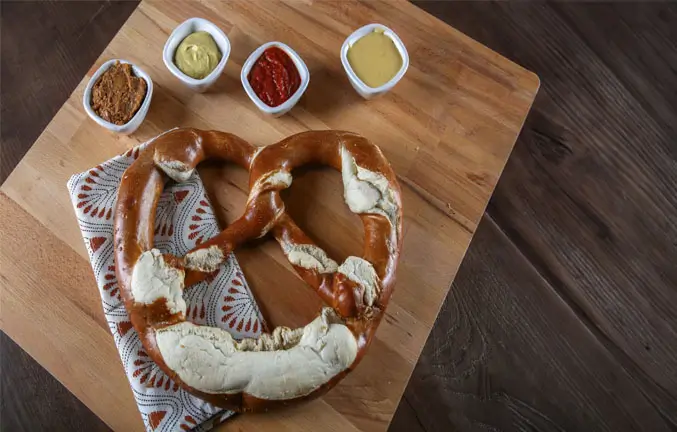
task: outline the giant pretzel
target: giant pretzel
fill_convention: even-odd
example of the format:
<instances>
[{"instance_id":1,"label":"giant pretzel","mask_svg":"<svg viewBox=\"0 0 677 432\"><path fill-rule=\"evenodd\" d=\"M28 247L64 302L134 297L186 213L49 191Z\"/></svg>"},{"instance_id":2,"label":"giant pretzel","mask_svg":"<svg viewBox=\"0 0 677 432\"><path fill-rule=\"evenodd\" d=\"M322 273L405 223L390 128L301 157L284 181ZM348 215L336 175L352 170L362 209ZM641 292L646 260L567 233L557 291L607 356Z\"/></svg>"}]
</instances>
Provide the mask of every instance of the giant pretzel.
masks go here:
<instances>
[{"instance_id":1,"label":"giant pretzel","mask_svg":"<svg viewBox=\"0 0 677 432\"><path fill-rule=\"evenodd\" d=\"M116 270L124 303L145 348L160 368L186 390L217 406L239 411L257 411L320 395L332 387L357 365L364 354L384 313L393 288L401 244L402 209L400 191L395 175L380 149L359 135L338 131L313 131L297 134L272 145L256 148L231 133L190 129L179 129L164 134L147 146L125 173L120 186L115 216L115 252ZM311 323L300 329L281 327L256 339L235 340L225 330L193 324L185 320L186 305L182 297L183 290L217 270L231 251L248 240L261 237L271 232L297 272L318 294L327 305ZM243 216L216 236L181 257L164 254L153 248L155 211L167 177L179 182L187 180L197 165L208 158L234 162L249 170L249 196ZM287 213L279 192L291 185L293 169L308 164L330 165L342 173L345 203L364 221L364 257L348 257L341 266L329 258L293 221Z\"/></svg>"}]
</instances>

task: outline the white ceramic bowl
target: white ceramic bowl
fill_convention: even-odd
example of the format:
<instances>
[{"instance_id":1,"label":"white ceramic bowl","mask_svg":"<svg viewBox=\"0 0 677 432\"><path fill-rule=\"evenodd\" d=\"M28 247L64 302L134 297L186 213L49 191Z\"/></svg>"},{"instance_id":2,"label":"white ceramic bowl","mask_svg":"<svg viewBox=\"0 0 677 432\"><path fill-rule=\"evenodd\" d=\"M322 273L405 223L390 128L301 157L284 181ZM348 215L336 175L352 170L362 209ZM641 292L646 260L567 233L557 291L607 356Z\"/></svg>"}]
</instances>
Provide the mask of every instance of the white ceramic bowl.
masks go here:
<instances>
[{"instance_id":1,"label":"white ceramic bowl","mask_svg":"<svg viewBox=\"0 0 677 432\"><path fill-rule=\"evenodd\" d=\"M153 84L150 76L141 69L129 61L118 59L113 59L104 63L94 74L86 86L83 97L83 105L86 112L92 119L100 125L114 132L127 135L132 133L137 130L145 118L150 106L153 90ZM91 96L93 87L98 79L107 69L113 65L117 61L126 64L131 64L133 72L136 76L145 80L147 85L147 89L145 97L140 108L128 123L121 125L116 125L105 120L95 113L91 106Z\"/></svg>"},{"instance_id":2,"label":"white ceramic bowl","mask_svg":"<svg viewBox=\"0 0 677 432\"><path fill-rule=\"evenodd\" d=\"M409 63L409 57L406 48L401 40L392 30L385 26L380 24L368 24L358 29L349 36L344 42L341 49L341 62L352 86L363 98L368 99L387 92L397 84L407 71ZM400 69L391 80L381 86L375 88L367 86L357 75L354 71L348 60L347 55L349 49L357 40L377 29L382 29L385 35L391 39L395 45L402 58L402 65Z\"/></svg>"},{"instance_id":3,"label":"white ceramic bowl","mask_svg":"<svg viewBox=\"0 0 677 432\"><path fill-rule=\"evenodd\" d=\"M277 117L286 113L295 106L307 88L309 83L310 75L308 68L301 58L295 51L285 44L281 42L274 41L263 44L250 55L244 64L241 71L241 81L246 93L259 110L266 114ZM271 107L262 101L255 93L248 80L248 75L256 61L260 57L264 51L273 46L282 49L291 58L299 73L301 81L299 87L293 95L285 102L275 107Z\"/></svg>"},{"instance_id":4,"label":"white ceramic bowl","mask_svg":"<svg viewBox=\"0 0 677 432\"><path fill-rule=\"evenodd\" d=\"M170 35L165 44L163 51L163 60L169 71L187 86L197 92L204 92L219 78L223 71L228 59L231 48L230 41L220 28L211 22L201 18L190 18L179 25ZM189 35L198 31L207 31L212 37L221 51L222 57L214 70L206 77L202 79L196 79L189 76L180 71L174 63L174 54L180 43Z\"/></svg>"}]
</instances>

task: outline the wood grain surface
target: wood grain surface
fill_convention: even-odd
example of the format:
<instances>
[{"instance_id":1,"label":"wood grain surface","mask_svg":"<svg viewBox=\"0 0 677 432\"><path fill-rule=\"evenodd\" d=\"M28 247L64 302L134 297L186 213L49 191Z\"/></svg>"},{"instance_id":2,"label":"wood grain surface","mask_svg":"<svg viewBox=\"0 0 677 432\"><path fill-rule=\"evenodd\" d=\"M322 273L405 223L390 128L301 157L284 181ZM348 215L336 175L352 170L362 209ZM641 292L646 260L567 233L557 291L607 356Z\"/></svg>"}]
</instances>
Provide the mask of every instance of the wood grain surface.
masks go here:
<instances>
[{"instance_id":1,"label":"wood grain surface","mask_svg":"<svg viewBox=\"0 0 677 432\"><path fill-rule=\"evenodd\" d=\"M131 13L138 2L122 1L72 2L4 2L0 3L0 83L0 182L3 182L30 147ZM99 431L110 430L107 426L29 355L2 332L0 336L0 431L72 431L76 430ZM0 306L0 315L4 305L4 301Z\"/></svg>"},{"instance_id":2,"label":"wood grain surface","mask_svg":"<svg viewBox=\"0 0 677 432\"><path fill-rule=\"evenodd\" d=\"M548 229L567 239L579 229L565 217L537 210L552 203L548 194L516 203L510 212L524 219L519 232L512 229L511 220L496 216L507 196L516 192L502 183L518 177L520 189L533 188L539 181L522 167L537 156L541 170L557 172L557 178L548 179L554 186L578 183L579 172L558 167L569 153L559 143L584 154L588 163L599 163L615 153L626 154L635 144L614 131L597 138L594 152L587 137L597 129L597 123L611 120L603 109L594 115L595 121L580 121L591 115L587 109L571 109L567 101L573 98L576 107L593 106L600 95L571 81L588 62L603 63L606 74L618 79L611 94L600 100L613 104L615 91L629 92L647 117L669 136L676 136L670 128L677 123L677 85L675 81L677 8L669 3L548 5L532 2L506 7L487 2L415 2L422 7L490 47L537 72L543 81L537 100L489 206L437 320L390 428L395 431L453 430L662 430L636 389L626 383L644 380L642 370L661 370L675 359L661 354L640 370L627 367L621 351L607 348L590 337L589 325L577 305L567 300L572 289L570 279L553 283L515 276L534 272L532 261L541 251L519 238L527 232L532 239ZM84 430L103 430L105 426L7 337L2 338L2 410L0 424L2 430ZM109 18L119 5L96 16L78 15L82 3L64 2L31 4L10 17L15 28L31 27L33 41L42 33L46 44L59 43L61 59L69 59L77 51L90 53L83 74L106 44L95 47L101 16ZM20 123L3 110L2 130L12 130L20 136L11 152L3 145L3 157L13 157L12 151L25 152L49 119L42 111L56 111L79 81L79 74L64 77L62 68L51 68L50 82L38 99L29 90L33 79L47 79L45 71L35 64L24 64L12 86L0 86L1 101L24 94L22 116L34 116ZM586 262L598 265L617 260L615 248L595 247L607 241L604 236L576 237L576 246L595 251L574 266L560 257L568 254L570 246L564 243L547 251L563 270L585 273L597 271ZM626 233L647 232L645 224L623 222L628 216L614 207L596 205L594 197L576 200L579 209L594 209L606 219L614 218ZM645 156L631 162L653 182L665 174L655 169L657 151L667 143L654 141L644 147ZM613 291L606 308L611 312L618 303L632 311L635 307L617 298L634 285L628 282L612 285L602 279L594 290ZM25 4L2 2L2 63L13 61L4 47L11 39L7 7ZM604 194L615 176L594 173L585 177L586 186ZM627 419L628 403L639 403L650 422L638 424L636 419L621 425L615 418ZM623 381L621 388L604 380L605 389L587 371L607 368ZM647 219L675 214L675 207L663 204L641 209ZM63 30L52 33L54 28L84 28L91 16L93 24L76 40ZM559 332L564 332L567 344L585 347L572 355L562 354ZM634 111L613 112L614 122L633 122ZM553 36L535 41L529 34L547 25ZM32 20L38 8L49 8L51 22ZM675 281L668 278L653 289L674 293ZM566 60L542 55L550 50L573 52ZM674 389L665 396L649 388L651 400L674 399ZM658 266L675 261L676 255L665 249ZM538 356L515 355L525 347L537 346ZM654 264L641 259L638 264L651 273ZM570 119L566 129L553 127L563 118ZM543 17L555 15L558 26L552 26ZM485 259L496 269L494 276L486 271ZM641 322L633 318L625 325L641 327ZM550 373L554 370L565 370L566 377ZM674 320L666 319L664 324L675 329ZM573 307L574 320L563 312ZM515 296L526 289L528 298ZM564 320L549 320L549 313ZM674 421L666 420L665 424L674 429ZM597 310L595 314L602 317L608 312ZM537 310L528 305L536 299ZM643 243L650 250L652 239ZM531 377L525 386L522 377Z\"/></svg>"},{"instance_id":3,"label":"wood grain surface","mask_svg":"<svg viewBox=\"0 0 677 432\"><path fill-rule=\"evenodd\" d=\"M539 84L536 76L501 57L407 3L294 2L158 3L142 3L89 72L109 58L120 57L133 61L150 73L156 86L151 110L142 128L132 137L113 136L85 117L80 104L86 76L2 187L1 214L6 222L0 230L3 316L1 328L115 430L137 430L142 427L105 323L87 259L64 185L69 175L87 168L175 125L229 130L261 146L298 131L314 128L344 128L364 134L381 146L404 184L405 242L397 290L372 348L358 370L320 401L265 416L240 416L224 427L263 430L315 430L320 423L325 430L383 429L388 425L426 338L519 131ZM402 38L412 54L412 64L406 78L388 96L365 103L350 88L338 62L338 48L350 31L372 20L389 24ZM246 97L239 84L239 69L246 56L259 44L272 39L284 40L297 50L311 69L311 84L300 106L281 120L262 117ZM337 260L359 251L360 223L342 205L339 175L324 169L299 172L285 202L298 223ZM183 87L163 66L160 53L167 35L179 22L194 15L208 16L228 34L234 47L224 76L209 94L198 95ZM307 322L318 302L299 280L272 241L258 247L239 250L237 256L270 322L295 326ZM237 216L246 196L246 173L231 167L209 166L201 170L223 224Z\"/></svg>"},{"instance_id":4,"label":"wood grain surface","mask_svg":"<svg viewBox=\"0 0 677 432\"><path fill-rule=\"evenodd\" d=\"M0 134L1 138L0 183L4 181L64 102L79 81L135 8L137 2L129 1L61 2L54 1L36 2L4 1L0 3L0 16L2 20L0 44L2 52L0 74L3 89L0 101Z\"/></svg>"},{"instance_id":5,"label":"wood grain surface","mask_svg":"<svg viewBox=\"0 0 677 432\"><path fill-rule=\"evenodd\" d=\"M543 84L531 113L424 350L392 425L392 430L521 430L652 431L677 430L677 223L677 197L674 186L677 182L677 11L675 3L588 4L562 2L546 5L533 4L431 3L419 5L482 42L538 73Z\"/></svg>"}]
</instances>

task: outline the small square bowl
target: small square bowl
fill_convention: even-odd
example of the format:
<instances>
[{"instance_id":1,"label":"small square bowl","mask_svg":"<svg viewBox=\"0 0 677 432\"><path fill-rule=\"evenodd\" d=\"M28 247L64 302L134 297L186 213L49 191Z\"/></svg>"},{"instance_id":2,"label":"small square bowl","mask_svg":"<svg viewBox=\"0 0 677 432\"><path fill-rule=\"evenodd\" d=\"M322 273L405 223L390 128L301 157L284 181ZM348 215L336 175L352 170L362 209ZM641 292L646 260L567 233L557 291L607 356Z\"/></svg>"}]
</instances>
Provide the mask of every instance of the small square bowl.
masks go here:
<instances>
[{"instance_id":1,"label":"small square bowl","mask_svg":"<svg viewBox=\"0 0 677 432\"><path fill-rule=\"evenodd\" d=\"M306 65L299 55L291 48L282 42L274 41L263 44L250 55L244 64L241 71L241 81L246 93L259 110L266 114L276 117L282 116L295 106L307 88L310 80L310 74ZM271 107L261 100L255 93L248 80L248 76L257 59L262 55L265 50L274 46L280 48L291 58L299 73L301 81L299 87L293 95L285 102L275 107Z\"/></svg>"},{"instance_id":2,"label":"small square bowl","mask_svg":"<svg viewBox=\"0 0 677 432\"><path fill-rule=\"evenodd\" d=\"M187 86L197 92L204 92L219 78L223 71L227 62L231 49L230 41L223 31L210 21L202 18L190 18L176 27L167 40L164 46L163 53L163 59L164 63L171 73ZM195 79L183 73L174 63L174 55L180 43L189 35L198 31L206 31L212 36L223 56L216 67L209 75L202 79Z\"/></svg>"},{"instance_id":3,"label":"small square bowl","mask_svg":"<svg viewBox=\"0 0 677 432\"><path fill-rule=\"evenodd\" d=\"M149 109L152 97L153 89L153 83L149 75L137 66L128 61L120 59L113 59L106 62L95 72L85 88L83 99L83 105L86 112L96 123L114 132L125 135L135 132L141 124L145 118ZM129 122L123 125L116 125L105 120L95 113L91 105L92 90L95 83L104 72L118 61L123 64L131 64L133 72L136 76L145 80L147 85L146 95L139 109Z\"/></svg>"},{"instance_id":4,"label":"small square bowl","mask_svg":"<svg viewBox=\"0 0 677 432\"><path fill-rule=\"evenodd\" d=\"M409 64L409 57L405 46L399 37L389 28L381 24L374 23L366 25L358 29L349 36L344 42L341 49L341 62L352 86L363 98L369 99L387 92L397 84L407 71ZM400 69L391 80L381 86L375 88L367 86L357 75L354 71L348 60L347 54L350 47L358 40L377 29L383 30L384 34L392 40L402 59L402 65Z\"/></svg>"}]
</instances>

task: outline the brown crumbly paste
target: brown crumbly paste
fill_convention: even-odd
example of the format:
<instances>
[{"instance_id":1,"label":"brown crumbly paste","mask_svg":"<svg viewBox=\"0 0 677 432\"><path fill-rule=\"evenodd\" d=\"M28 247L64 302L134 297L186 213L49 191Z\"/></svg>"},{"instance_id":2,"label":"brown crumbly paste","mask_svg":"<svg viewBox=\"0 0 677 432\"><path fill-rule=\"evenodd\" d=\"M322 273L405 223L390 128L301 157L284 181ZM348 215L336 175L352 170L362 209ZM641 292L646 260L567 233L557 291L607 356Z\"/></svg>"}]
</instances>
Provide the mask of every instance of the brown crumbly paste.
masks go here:
<instances>
[{"instance_id":1,"label":"brown crumbly paste","mask_svg":"<svg viewBox=\"0 0 677 432\"><path fill-rule=\"evenodd\" d=\"M147 84L144 79L134 76L131 65L117 62L99 77L92 90L91 106L95 113L108 122L118 125L124 125L130 121L143 103L147 89Z\"/></svg>"}]
</instances>

